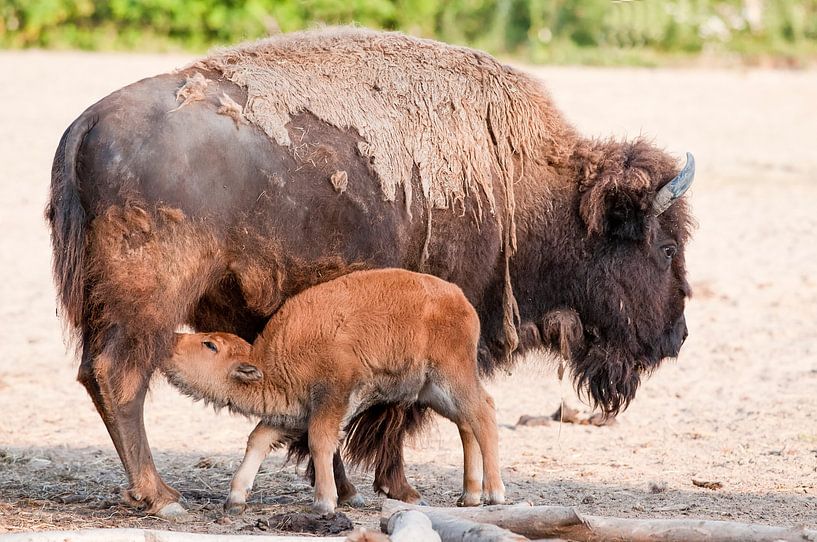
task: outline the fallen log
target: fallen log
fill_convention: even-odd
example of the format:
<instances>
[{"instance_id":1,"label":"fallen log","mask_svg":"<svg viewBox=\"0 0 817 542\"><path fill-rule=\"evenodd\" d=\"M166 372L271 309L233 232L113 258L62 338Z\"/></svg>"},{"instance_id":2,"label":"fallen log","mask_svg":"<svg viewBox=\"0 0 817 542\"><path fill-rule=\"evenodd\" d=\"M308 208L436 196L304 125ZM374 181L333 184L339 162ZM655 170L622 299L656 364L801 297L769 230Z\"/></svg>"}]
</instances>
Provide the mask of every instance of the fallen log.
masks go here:
<instances>
[{"instance_id":1,"label":"fallen log","mask_svg":"<svg viewBox=\"0 0 817 542\"><path fill-rule=\"evenodd\" d=\"M687 519L624 519L580 514L574 508L559 506L489 506L477 508L437 508L419 507L388 499L384 503L381 514L381 522L400 510L418 510L426 514L440 514L481 523L488 523L530 538L562 538L579 542L604 540L642 542L759 542L771 541L798 542L817 542L817 530L795 527L790 528L722 521Z\"/></svg>"},{"instance_id":2,"label":"fallen log","mask_svg":"<svg viewBox=\"0 0 817 542\"><path fill-rule=\"evenodd\" d=\"M345 542L347 537L336 537L318 538L310 536L283 536L206 534L156 530L125 528L115 528L113 529L92 529L57 531L22 532L18 533L0 534L0 542L302 542L319 540L323 542Z\"/></svg>"},{"instance_id":3,"label":"fallen log","mask_svg":"<svg viewBox=\"0 0 817 542\"><path fill-rule=\"evenodd\" d=\"M481 523L462 518L456 518L430 507L414 507L404 510L397 510L386 517L384 504L384 512L381 516L381 529L390 534L393 542L437 541L446 542L524 542L529 540L525 537L491 524ZM418 526L418 530L410 529L411 536L406 538L398 538L400 532L393 529L400 525L410 524ZM407 513L421 512L428 522L428 526L433 528L429 536L428 531L420 532L419 527L425 523L415 516L406 517Z\"/></svg>"},{"instance_id":4,"label":"fallen log","mask_svg":"<svg viewBox=\"0 0 817 542\"><path fill-rule=\"evenodd\" d=\"M387 528L383 530L388 533L392 542L413 542L417 541L430 542L441 542L441 538L434 530L431 521L428 516L420 512L412 510L398 511L387 520Z\"/></svg>"}]
</instances>

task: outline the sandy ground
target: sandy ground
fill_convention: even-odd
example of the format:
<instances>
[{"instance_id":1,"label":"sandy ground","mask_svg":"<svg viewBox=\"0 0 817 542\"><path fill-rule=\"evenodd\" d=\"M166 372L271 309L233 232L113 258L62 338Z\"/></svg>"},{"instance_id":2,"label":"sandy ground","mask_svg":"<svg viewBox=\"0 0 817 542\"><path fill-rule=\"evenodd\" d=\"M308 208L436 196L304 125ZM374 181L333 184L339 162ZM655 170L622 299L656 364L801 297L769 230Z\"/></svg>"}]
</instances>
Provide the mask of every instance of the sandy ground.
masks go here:
<instances>
[{"instance_id":1,"label":"sandy ground","mask_svg":"<svg viewBox=\"0 0 817 542\"><path fill-rule=\"evenodd\" d=\"M631 517L698 517L817 527L817 146L817 72L616 70L536 68L567 115L587 134L648 135L673 152L694 151L700 168L691 199L700 226L688 254L690 279L697 294L686 311L691 334L678 361L665 364L642 388L633 406L610 428L555 423L542 427L513 427L520 414L550 414L561 401L581 406L569 386L558 382L551 362L533 358L489 385L498 405L503 472L512 502L572 505L585 512ZM118 493L126 481L104 427L81 386L75 382L75 363L62 342L49 270L50 248L42 217L53 153L63 129L87 106L122 85L182 64L183 57L29 52L0 54L0 300L0 531L91 526L151 526L213 532L262 532L265 518L282 510L300 510L310 502L310 490L293 466L283 466L280 452L266 462L249 513L237 520L221 520L220 503L251 426L250 421L204 409L157 380L147 407L147 427L159 469L168 481L180 489L193 513L191 521L181 527L136 514L119 503ZM451 505L459 493L461 453L454 427L443 421L408 452L409 476L432 504ZM364 511L343 510L358 524L374 526L380 501L372 492L369 474L354 475L369 504ZM692 478L723 483L716 492L693 486Z\"/></svg>"}]
</instances>

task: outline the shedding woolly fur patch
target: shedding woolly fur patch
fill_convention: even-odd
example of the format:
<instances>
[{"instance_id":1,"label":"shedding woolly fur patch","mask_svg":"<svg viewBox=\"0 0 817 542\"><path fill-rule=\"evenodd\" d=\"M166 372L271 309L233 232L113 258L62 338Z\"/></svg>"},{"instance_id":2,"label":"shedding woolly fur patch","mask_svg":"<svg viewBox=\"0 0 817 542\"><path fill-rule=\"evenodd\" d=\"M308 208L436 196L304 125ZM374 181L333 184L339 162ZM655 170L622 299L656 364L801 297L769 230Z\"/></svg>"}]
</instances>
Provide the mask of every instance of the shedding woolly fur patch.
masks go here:
<instances>
[{"instance_id":1,"label":"shedding woolly fur patch","mask_svg":"<svg viewBox=\"0 0 817 542\"><path fill-rule=\"evenodd\" d=\"M289 146L291 142L286 126L294 114L306 110L339 129L355 129L363 139L358 151L370 160L386 200L394 201L399 190L403 191L409 216L413 195L412 176L415 170L419 176L419 184L428 209L464 206L465 197L475 198L479 221L487 210L500 223L506 260L505 323L512 349L516 346L515 320L516 306L506 266L516 246L514 184L521 176L524 162L562 163L566 161L564 140L575 137L541 85L529 77L479 51L393 33L350 27L337 27L282 35L216 51L191 67L217 71L246 90L248 98L243 111L244 118L262 128L279 145ZM502 183L504 208L497 210L494 182Z\"/></svg>"}]
</instances>

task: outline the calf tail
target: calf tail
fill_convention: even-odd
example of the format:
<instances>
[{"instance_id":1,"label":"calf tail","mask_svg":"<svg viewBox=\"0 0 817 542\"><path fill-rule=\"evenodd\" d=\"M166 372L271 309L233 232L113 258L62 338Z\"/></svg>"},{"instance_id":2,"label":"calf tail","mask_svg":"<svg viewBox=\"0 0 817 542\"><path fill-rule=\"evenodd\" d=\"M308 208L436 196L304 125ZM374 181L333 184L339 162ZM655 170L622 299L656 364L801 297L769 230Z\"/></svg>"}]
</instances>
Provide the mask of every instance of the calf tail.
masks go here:
<instances>
[{"instance_id":1,"label":"calf tail","mask_svg":"<svg viewBox=\"0 0 817 542\"><path fill-rule=\"evenodd\" d=\"M300 464L305 460L310 457L309 453L308 434L305 430L300 435L289 442L287 454L285 462L292 462L296 465ZM308 465L306 475L314 486L314 464L310 461Z\"/></svg>"},{"instance_id":2,"label":"calf tail","mask_svg":"<svg viewBox=\"0 0 817 542\"><path fill-rule=\"evenodd\" d=\"M45 210L45 217L50 226L53 258L53 274L63 320L70 330L76 334L82 323L85 304L85 257L87 214L81 202L77 171L77 157L85 137L95 124L95 120L82 115L64 133L57 148L52 167L50 197Z\"/></svg>"}]
</instances>

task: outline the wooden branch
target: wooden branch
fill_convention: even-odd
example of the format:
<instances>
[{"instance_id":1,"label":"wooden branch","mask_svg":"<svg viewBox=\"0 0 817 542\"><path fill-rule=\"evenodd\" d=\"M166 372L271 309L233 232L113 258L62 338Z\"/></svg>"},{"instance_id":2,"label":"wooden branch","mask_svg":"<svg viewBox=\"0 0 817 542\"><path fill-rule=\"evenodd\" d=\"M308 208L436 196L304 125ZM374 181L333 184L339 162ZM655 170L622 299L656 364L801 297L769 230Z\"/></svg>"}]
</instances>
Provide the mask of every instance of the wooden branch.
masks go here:
<instances>
[{"instance_id":1,"label":"wooden branch","mask_svg":"<svg viewBox=\"0 0 817 542\"><path fill-rule=\"evenodd\" d=\"M817 541L817 530L796 527L788 528L734 522L688 519L623 519L579 514L572 507L550 506L489 506L478 508L433 508L419 507L387 499L383 506L381 517L388 517L400 510L416 509L426 514L443 514L476 522L492 524L530 538L562 538L581 542L604 540L629 540L635 542L731 542L735 541L754 542L773 540L798 542Z\"/></svg>"},{"instance_id":2,"label":"wooden branch","mask_svg":"<svg viewBox=\"0 0 817 542\"><path fill-rule=\"evenodd\" d=\"M441 542L440 536L434 531L431 520L424 514L420 512L412 510L406 510L397 512L387 519L387 527L383 530L389 534L392 542L413 542L417 541L432 542Z\"/></svg>"},{"instance_id":3,"label":"wooden branch","mask_svg":"<svg viewBox=\"0 0 817 542\"><path fill-rule=\"evenodd\" d=\"M292 542L319 541L344 542L346 537L335 537L319 538L308 536L282 536L207 534L155 530L123 528L113 529L88 529L68 531L47 531L0 534L0 542Z\"/></svg>"},{"instance_id":4,"label":"wooden branch","mask_svg":"<svg viewBox=\"0 0 817 542\"><path fill-rule=\"evenodd\" d=\"M496 526L472 521L468 519L453 517L437 509L429 507L414 507L404 510L397 510L393 513L386 515L386 509L385 504L381 516L381 529L390 534L393 542L433 541L435 538L423 537L421 532L412 530L409 537L398 539L399 533L393 530L396 526L404 523L411 522L415 525L423 525L423 521L414 516L406 518L405 514L415 512L421 512L428 522L428 526L433 528L434 535L437 541L446 542L526 542L527 538Z\"/></svg>"}]
</instances>

